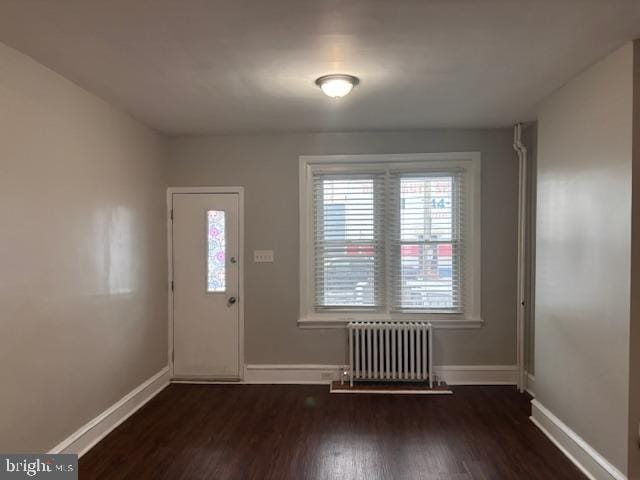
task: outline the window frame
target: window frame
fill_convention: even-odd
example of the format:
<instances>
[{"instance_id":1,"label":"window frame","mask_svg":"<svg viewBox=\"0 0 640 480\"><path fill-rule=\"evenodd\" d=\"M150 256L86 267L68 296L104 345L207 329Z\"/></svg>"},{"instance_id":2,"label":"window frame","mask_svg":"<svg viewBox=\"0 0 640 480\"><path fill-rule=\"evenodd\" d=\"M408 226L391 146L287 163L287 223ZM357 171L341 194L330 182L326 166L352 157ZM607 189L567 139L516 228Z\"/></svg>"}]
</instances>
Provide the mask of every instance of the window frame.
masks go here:
<instances>
[{"instance_id":1,"label":"window frame","mask_svg":"<svg viewBox=\"0 0 640 480\"><path fill-rule=\"evenodd\" d=\"M343 328L349 321L428 321L438 327L453 328L477 328L483 324L481 314L481 152L446 152L441 153L349 155L305 155L299 157L300 290L300 314L297 325L304 328ZM405 169L414 172L418 169L463 168L465 177L467 222L464 226L468 240L464 261L465 276L464 281L465 296L464 313L428 312L393 312L390 305L384 312L331 311L321 312L316 311L314 281L313 172L350 173L384 167L391 164L394 171Z\"/></svg>"}]
</instances>

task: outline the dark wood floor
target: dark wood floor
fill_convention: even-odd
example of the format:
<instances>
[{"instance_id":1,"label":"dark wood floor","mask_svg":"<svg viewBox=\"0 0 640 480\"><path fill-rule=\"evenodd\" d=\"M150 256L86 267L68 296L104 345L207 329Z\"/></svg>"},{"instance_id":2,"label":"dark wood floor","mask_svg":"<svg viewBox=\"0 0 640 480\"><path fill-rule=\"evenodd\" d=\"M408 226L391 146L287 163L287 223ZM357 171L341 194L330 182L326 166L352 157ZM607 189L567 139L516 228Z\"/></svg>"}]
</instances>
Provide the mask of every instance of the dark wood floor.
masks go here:
<instances>
[{"instance_id":1,"label":"dark wood floor","mask_svg":"<svg viewBox=\"0 0 640 480\"><path fill-rule=\"evenodd\" d=\"M454 396L402 396L329 394L327 386L210 385L171 385L108 436L80 460L80 479L212 479L217 480L284 479L415 480L585 479L575 466L529 421L529 399L511 387L454 387Z\"/></svg>"}]
</instances>

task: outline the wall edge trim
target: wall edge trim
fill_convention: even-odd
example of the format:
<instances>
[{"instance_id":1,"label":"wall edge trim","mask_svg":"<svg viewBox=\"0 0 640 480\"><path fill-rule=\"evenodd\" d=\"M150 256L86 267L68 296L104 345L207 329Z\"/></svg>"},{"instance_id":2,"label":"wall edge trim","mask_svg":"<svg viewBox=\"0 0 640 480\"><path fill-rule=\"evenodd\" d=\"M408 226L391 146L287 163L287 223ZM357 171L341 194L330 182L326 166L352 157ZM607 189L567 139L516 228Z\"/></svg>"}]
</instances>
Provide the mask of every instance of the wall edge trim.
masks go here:
<instances>
[{"instance_id":1,"label":"wall edge trim","mask_svg":"<svg viewBox=\"0 0 640 480\"><path fill-rule=\"evenodd\" d=\"M85 424L50 450L49 454L66 453L76 453L80 458L117 427L169 385L169 367L165 366L164 368L145 381L114 404Z\"/></svg>"},{"instance_id":2,"label":"wall edge trim","mask_svg":"<svg viewBox=\"0 0 640 480\"><path fill-rule=\"evenodd\" d=\"M348 366L335 364L246 364L245 369L244 384L328 384L332 381L340 379L341 372ZM434 372L437 377L442 379L451 385L517 385L518 370L516 365L440 365L434 367Z\"/></svg>"},{"instance_id":3,"label":"wall edge trim","mask_svg":"<svg viewBox=\"0 0 640 480\"><path fill-rule=\"evenodd\" d=\"M525 372L526 384L525 391L530 395L535 398L535 376L529 372Z\"/></svg>"},{"instance_id":4,"label":"wall edge trim","mask_svg":"<svg viewBox=\"0 0 640 480\"><path fill-rule=\"evenodd\" d=\"M628 480L627 476L620 471L575 432L538 401L531 400L532 412L530 419L558 448L572 462L591 480Z\"/></svg>"}]
</instances>

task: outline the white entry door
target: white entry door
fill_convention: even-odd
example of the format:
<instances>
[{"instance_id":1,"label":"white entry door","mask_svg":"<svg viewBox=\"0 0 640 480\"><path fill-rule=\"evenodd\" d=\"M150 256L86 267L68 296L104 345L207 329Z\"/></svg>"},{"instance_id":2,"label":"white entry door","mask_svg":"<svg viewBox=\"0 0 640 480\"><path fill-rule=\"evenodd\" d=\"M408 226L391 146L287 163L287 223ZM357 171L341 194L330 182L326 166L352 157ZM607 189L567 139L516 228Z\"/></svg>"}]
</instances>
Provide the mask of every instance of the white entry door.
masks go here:
<instances>
[{"instance_id":1,"label":"white entry door","mask_svg":"<svg viewBox=\"0 0 640 480\"><path fill-rule=\"evenodd\" d=\"M240 362L240 302L244 300L239 297L240 253L240 193L172 193L173 315L173 377L185 379L219 379L236 380L241 377Z\"/></svg>"}]
</instances>

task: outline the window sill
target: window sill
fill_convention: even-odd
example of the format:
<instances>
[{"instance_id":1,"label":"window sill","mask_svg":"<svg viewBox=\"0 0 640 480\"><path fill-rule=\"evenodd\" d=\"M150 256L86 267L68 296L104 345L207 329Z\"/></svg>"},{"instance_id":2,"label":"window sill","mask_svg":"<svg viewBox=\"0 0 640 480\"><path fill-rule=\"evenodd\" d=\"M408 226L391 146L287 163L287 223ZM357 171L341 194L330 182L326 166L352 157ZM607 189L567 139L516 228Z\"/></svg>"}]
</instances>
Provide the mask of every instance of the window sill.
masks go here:
<instances>
[{"instance_id":1,"label":"window sill","mask_svg":"<svg viewBox=\"0 0 640 480\"><path fill-rule=\"evenodd\" d=\"M466 318L460 319L444 318L440 316L435 318L397 319L390 319L386 320L378 319L371 319L371 321L378 322L395 322L399 323L408 322L427 322L432 324L434 328L443 329L472 329L481 328L484 324L484 320L480 319ZM350 321L369 321L365 318L340 318L332 317L328 318L314 317L299 318L297 322L299 328L308 329L344 329Z\"/></svg>"}]
</instances>

